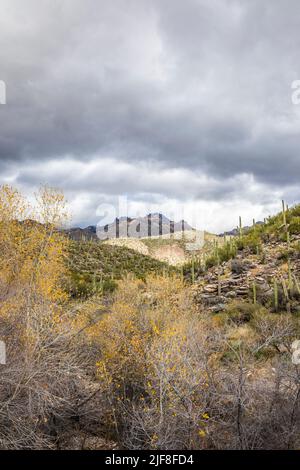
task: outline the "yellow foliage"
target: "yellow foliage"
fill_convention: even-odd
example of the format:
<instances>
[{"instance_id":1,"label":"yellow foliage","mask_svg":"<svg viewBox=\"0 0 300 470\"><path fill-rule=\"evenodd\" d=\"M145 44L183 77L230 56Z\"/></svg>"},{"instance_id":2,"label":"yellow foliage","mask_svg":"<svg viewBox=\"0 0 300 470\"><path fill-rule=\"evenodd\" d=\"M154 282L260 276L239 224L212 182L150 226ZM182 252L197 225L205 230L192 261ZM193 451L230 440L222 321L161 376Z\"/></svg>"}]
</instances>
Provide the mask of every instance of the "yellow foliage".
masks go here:
<instances>
[{"instance_id":1,"label":"yellow foliage","mask_svg":"<svg viewBox=\"0 0 300 470\"><path fill-rule=\"evenodd\" d=\"M206 391L207 375L205 369L205 358L198 356L198 341L205 342L206 321L202 321L193 300L192 292L183 285L180 279L174 278L150 276L145 282L134 279L125 279L120 282L107 311L99 314L95 322L85 329L88 340L99 348L99 357L96 364L98 378L107 394L107 398L111 405L111 414L108 420L114 424L116 415L125 413L125 421L135 410L125 412L126 408L132 406L136 402L144 415L145 422L149 422L149 443L150 447L159 448L161 435L158 429L154 434L150 432L153 428L150 424L153 420L155 430L157 424L167 417L176 424L177 420L185 419L186 413L185 402L191 402L196 411L195 424L206 418L206 403L202 396ZM77 313L74 320L78 328L87 324L99 307L97 299L92 299L81 307Z\"/></svg>"},{"instance_id":2,"label":"yellow foliage","mask_svg":"<svg viewBox=\"0 0 300 470\"><path fill-rule=\"evenodd\" d=\"M61 321L61 305L68 299L63 286L67 274L64 258L67 248L68 241L56 230L65 216L65 207L62 194L49 188L41 188L37 197L37 204L30 205L18 191L8 186L1 186L0 192L0 316L16 316L25 327L27 337L32 336L30 329L34 329L37 324L34 312L37 305L44 305L42 322L54 325Z\"/></svg>"}]
</instances>

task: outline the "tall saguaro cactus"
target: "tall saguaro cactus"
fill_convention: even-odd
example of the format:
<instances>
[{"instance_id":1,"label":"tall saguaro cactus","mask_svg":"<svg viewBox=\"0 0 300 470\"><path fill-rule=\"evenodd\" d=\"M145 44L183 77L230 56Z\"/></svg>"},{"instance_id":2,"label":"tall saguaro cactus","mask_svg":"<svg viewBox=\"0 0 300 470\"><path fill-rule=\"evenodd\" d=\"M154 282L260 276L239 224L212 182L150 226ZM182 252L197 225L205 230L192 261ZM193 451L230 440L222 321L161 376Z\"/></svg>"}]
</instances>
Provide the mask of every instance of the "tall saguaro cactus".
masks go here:
<instances>
[{"instance_id":1,"label":"tall saguaro cactus","mask_svg":"<svg viewBox=\"0 0 300 470\"><path fill-rule=\"evenodd\" d=\"M290 239L289 224L287 223L287 219L286 215L288 210L288 206L286 205L284 200L282 200L282 212L284 229L286 234L286 239L288 254L288 284L287 289L291 292L293 285L292 274L290 256ZM290 308L289 300L287 295L285 295L285 296L287 300L287 310L291 309ZM284 290L286 289L283 286Z\"/></svg>"},{"instance_id":2,"label":"tall saguaro cactus","mask_svg":"<svg viewBox=\"0 0 300 470\"><path fill-rule=\"evenodd\" d=\"M239 218L239 237L241 238L243 234L242 221L242 219L240 215Z\"/></svg>"},{"instance_id":3,"label":"tall saguaro cactus","mask_svg":"<svg viewBox=\"0 0 300 470\"><path fill-rule=\"evenodd\" d=\"M283 223L286 228L287 223L286 220L286 214L285 203L283 199L282 201L282 207Z\"/></svg>"}]
</instances>

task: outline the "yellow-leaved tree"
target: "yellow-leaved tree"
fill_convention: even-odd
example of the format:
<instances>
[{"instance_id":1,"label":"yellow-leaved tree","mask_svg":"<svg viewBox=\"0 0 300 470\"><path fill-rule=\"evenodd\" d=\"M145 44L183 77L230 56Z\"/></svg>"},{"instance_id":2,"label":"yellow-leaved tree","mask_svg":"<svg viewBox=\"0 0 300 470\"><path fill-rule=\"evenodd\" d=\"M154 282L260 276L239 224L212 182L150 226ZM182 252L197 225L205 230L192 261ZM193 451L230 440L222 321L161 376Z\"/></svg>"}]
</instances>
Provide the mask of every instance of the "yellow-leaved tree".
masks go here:
<instances>
[{"instance_id":1,"label":"yellow-leaved tree","mask_svg":"<svg viewBox=\"0 0 300 470\"><path fill-rule=\"evenodd\" d=\"M64 290L67 274L65 258L69 240L58 230L66 218L66 205L63 195L58 191L49 187L41 188L31 203L26 200L19 191L9 186L1 186L0 191L0 339L5 342L7 362L1 366L0 401L0 448L43 448L55 445L53 434L53 420L63 419L70 413L74 413L73 400L76 382L80 367L78 356L71 341L72 333L69 328L68 311L65 306L68 297Z\"/></svg>"}]
</instances>

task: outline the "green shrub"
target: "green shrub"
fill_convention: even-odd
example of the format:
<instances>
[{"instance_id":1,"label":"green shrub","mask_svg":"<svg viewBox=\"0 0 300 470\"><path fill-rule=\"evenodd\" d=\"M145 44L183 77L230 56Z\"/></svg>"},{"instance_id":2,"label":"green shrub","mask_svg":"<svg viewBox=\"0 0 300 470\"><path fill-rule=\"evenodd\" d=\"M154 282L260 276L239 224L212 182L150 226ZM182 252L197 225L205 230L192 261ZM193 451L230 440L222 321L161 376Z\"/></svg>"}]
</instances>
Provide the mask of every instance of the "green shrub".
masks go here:
<instances>
[{"instance_id":1,"label":"green shrub","mask_svg":"<svg viewBox=\"0 0 300 470\"><path fill-rule=\"evenodd\" d=\"M234 323L239 324L246 323L250 321L261 307L252 303L239 301L234 301L226 307L226 312L228 316Z\"/></svg>"},{"instance_id":2,"label":"green shrub","mask_svg":"<svg viewBox=\"0 0 300 470\"><path fill-rule=\"evenodd\" d=\"M300 232L300 216L296 216L298 217L292 217L289 223L289 230L290 234L299 234Z\"/></svg>"}]
</instances>

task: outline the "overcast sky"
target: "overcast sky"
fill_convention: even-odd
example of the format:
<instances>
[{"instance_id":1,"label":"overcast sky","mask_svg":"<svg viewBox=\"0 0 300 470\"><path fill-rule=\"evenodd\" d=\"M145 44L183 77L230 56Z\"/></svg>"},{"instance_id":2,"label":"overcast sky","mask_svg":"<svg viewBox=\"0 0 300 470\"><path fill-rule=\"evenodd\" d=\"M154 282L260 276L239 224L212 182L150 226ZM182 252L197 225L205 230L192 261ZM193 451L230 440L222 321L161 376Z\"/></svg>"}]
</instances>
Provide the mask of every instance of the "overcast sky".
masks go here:
<instances>
[{"instance_id":1,"label":"overcast sky","mask_svg":"<svg viewBox=\"0 0 300 470\"><path fill-rule=\"evenodd\" d=\"M300 201L300 106L292 104L292 82L300 78L300 0L0 0L0 79L5 81L7 89L7 104L0 107L0 183L10 183L29 193L44 183L64 189L72 210L73 225L97 224L104 204L116 204L119 196L128 196L129 215L144 214L151 211L175 212L199 227L218 232L236 226L240 214L246 224L254 217L258 220L280 208L281 197L291 204Z\"/></svg>"}]
</instances>

